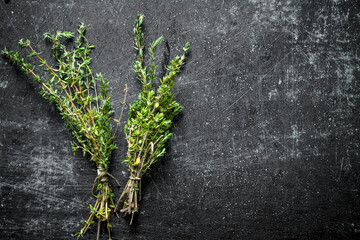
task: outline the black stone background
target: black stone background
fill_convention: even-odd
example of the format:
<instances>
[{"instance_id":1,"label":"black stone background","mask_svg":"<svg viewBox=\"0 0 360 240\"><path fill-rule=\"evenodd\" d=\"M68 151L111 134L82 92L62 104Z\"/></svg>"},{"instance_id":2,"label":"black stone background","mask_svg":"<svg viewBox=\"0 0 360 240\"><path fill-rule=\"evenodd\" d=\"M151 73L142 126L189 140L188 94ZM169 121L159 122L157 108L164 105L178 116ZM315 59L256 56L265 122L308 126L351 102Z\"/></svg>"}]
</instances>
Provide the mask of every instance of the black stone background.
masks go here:
<instances>
[{"instance_id":1,"label":"black stone background","mask_svg":"<svg viewBox=\"0 0 360 240\"><path fill-rule=\"evenodd\" d=\"M16 48L19 38L30 39L36 49L50 61L49 45L43 39L43 33L59 30L75 31L80 20L86 24L88 40L97 47L92 54L94 72L100 72L109 79L113 105L118 117L125 84L130 87L128 103L136 98L140 87L131 68L136 56L132 46L132 31L137 12L145 13L144 30L147 44L163 34L166 41L158 48L157 55L162 75L167 62L180 52L186 41L191 43L190 54L174 88L176 98L185 108L172 127L174 135L167 146L167 153L143 179L143 200L134 224L130 227L128 218L112 218L114 239L355 239L360 236L359 115L360 104L359 61L360 11L358 1L342 0L313 1L279 0L219 1L89 1L1 0L0 5L0 47ZM81 220L88 217L89 211L88 205L95 202L89 191L96 175L93 164L79 154L73 155L70 145L71 134L65 127L55 107L50 105L37 94L38 87L25 75L1 57L0 65L0 239L70 239L82 226ZM124 185L127 179L126 166L121 163L126 153L123 131L116 138L119 149L114 152L110 171ZM85 239L96 239L95 227L86 234ZM121 189L114 187L115 195L119 196ZM106 231L103 227L101 238L106 239Z\"/></svg>"}]
</instances>

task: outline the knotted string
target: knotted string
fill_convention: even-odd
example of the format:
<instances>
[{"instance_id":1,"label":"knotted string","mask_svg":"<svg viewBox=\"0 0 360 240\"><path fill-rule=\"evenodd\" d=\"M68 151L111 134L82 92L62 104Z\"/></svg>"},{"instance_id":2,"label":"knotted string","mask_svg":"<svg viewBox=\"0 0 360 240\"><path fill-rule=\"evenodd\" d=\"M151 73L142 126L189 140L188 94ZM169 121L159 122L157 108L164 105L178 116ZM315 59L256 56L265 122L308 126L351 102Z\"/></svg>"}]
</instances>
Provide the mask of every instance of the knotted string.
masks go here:
<instances>
[{"instance_id":1,"label":"knotted string","mask_svg":"<svg viewBox=\"0 0 360 240\"><path fill-rule=\"evenodd\" d=\"M130 176L129 179L134 180L140 180L142 179L138 177L134 177Z\"/></svg>"},{"instance_id":2,"label":"knotted string","mask_svg":"<svg viewBox=\"0 0 360 240\"><path fill-rule=\"evenodd\" d=\"M104 183L109 181L109 180L108 176L112 178L118 185L119 187L120 185L120 184L114 176L107 172L102 166L98 166L97 170L98 176L95 178L92 189L92 194L94 194L94 189L95 191L96 184L100 183Z\"/></svg>"}]
</instances>

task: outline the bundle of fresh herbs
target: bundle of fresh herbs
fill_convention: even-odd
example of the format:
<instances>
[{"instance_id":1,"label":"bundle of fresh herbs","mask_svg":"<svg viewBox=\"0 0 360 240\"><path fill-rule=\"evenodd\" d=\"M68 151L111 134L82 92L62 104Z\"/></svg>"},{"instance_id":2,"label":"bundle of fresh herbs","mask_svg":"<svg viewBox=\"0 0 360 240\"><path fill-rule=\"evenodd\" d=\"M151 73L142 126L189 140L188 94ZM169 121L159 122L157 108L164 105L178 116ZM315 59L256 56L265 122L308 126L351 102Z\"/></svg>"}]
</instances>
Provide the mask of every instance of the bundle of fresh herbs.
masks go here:
<instances>
[{"instance_id":1,"label":"bundle of fresh herbs","mask_svg":"<svg viewBox=\"0 0 360 240\"><path fill-rule=\"evenodd\" d=\"M150 67L144 66L144 35L141 27L144 16L139 14L135 22L135 27L133 32L134 46L138 53L134 69L142 86L138 99L134 101L130 104L130 108L128 121L124 128L128 145L128 150L126 158L124 161L128 166L130 172L130 176L117 204L115 212L122 206L121 212L131 215L130 225L133 220L134 213L138 211L139 203L141 199L141 180L143 175L150 167L154 163L165 153L165 144L172 134L169 130L173 122L173 118L183 109L175 100L171 89L174 85L174 79L176 74L180 71L180 67L184 64L185 57L189 47L189 43L186 43L181 56L176 56L166 68L167 74L161 79L159 78L160 85L155 93L154 85L156 71L155 58L154 54L156 46L163 40L162 36L152 43L149 49L150 59Z\"/></svg>"},{"instance_id":2,"label":"bundle of fresh herbs","mask_svg":"<svg viewBox=\"0 0 360 240\"><path fill-rule=\"evenodd\" d=\"M95 47L89 44L85 36L85 26L81 23L78 29L78 35L74 41L75 45L70 51L66 46L66 39L70 39L75 38L75 34L71 32L63 32L59 31L55 34L45 33L44 35L52 44L53 55L56 60L56 66L54 67L41 57L41 53L34 50L29 40L19 40L19 46L28 50L28 57L35 57L40 64L40 66L46 73L42 75L36 72L35 67L31 64L26 62L18 55L20 53L5 49L1 52L6 55L14 65L18 65L22 71L33 76L36 83L40 84L41 88L40 94L51 103L55 103L66 125L70 130L73 136L72 147L73 151L81 150L84 156L86 155L96 164L97 174L92 191L94 195L96 185L96 201L94 205L90 205L91 214L84 226L76 235L82 237L85 233L94 222L94 218L98 218L98 230L97 237L99 240L100 223L106 221L109 234L109 239L112 226L109 221L110 219L110 213L115 207L113 200L113 194L109 182L109 178L116 180L108 171L111 153L116 147L112 142L113 138L109 121L113 112L111 109L110 97L108 94L108 81L100 74L94 75L90 66L91 58L89 57L91 49Z\"/></svg>"}]
</instances>

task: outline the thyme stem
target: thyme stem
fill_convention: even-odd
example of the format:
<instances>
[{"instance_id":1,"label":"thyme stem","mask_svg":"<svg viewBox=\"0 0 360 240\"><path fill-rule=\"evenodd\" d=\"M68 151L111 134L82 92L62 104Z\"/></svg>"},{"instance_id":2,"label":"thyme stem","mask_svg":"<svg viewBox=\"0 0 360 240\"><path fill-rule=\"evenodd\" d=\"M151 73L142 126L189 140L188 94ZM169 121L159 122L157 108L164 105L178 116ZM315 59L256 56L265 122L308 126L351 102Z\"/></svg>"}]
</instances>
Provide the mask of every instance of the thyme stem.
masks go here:
<instances>
[{"instance_id":1,"label":"thyme stem","mask_svg":"<svg viewBox=\"0 0 360 240\"><path fill-rule=\"evenodd\" d=\"M157 159L165 154L165 143L172 135L169 130L172 124L174 118L183 108L180 104L173 100L174 96L170 89L174 86L174 79L184 61L187 52L189 48L189 43L186 43L181 57L177 56L171 61L170 65L166 67L167 73L162 79L159 79L160 85L155 93L153 83L156 78L155 51L156 46L163 40L163 36L159 38L152 43L149 49L151 61L150 60L151 68L144 66L144 57L143 53L144 45L144 40L142 30L143 15L139 14L135 22L134 35L134 48L139 52L134 66L134 70L142 86L138 99L130 104L130 108L128 121L124 128L128 146L128 151L124 162L127 163L130 173L129 179L116 205L115 211L119 211L121 204L122 206L121 212L131 216L130 224L132 224L134 219L134 215L138 210L141 197L141 180L143 175ZM151 80L148 83L147 78Z\"/></svg>"}]
</instances>

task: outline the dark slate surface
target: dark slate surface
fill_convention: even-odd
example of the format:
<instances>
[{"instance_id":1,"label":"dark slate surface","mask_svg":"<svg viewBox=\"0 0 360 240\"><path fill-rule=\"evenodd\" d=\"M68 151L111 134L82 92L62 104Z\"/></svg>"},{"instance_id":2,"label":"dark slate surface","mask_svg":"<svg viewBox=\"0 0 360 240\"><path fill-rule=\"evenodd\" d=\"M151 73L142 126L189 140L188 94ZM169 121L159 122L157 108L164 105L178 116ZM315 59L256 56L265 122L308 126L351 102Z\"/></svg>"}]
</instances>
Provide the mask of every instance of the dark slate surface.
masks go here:
<instances>
[{"instance_id":1,"label":"dark slate surface","mask_svg":"<svg viewBox=\"0 0 360 240\"><path fill-rule=\"evenodd\" d=\"M360 96L359 69L360 14L358 1L343 0L305 1L250 0L246 1L131 1L82 1L8 0L0 2L0 47L15 48L19 38L27 38L50 59L42 33L63 30L75 31L79 21L83 22L88 26L87 38L97 47L92 54L94 69L109 79L116 117L121 109L115 102L122 100L125 82L130 87L128 102L136 98L140 88L131 69L135 58L131 38L133 23L139 11L146 15L145 32L148 43L163 34L167 41L157 50L161 68L171 58L180 52L186 41L191 42L191 53L174 89L176 98L185 108L172 129L174 135L168 146L167 155L158 162L144 179L143 201L133 226L128 225L130 219L113 217L113 239L356 239L360 232L359 100ZM93 165L80 155L73 155L70 146L71 135L64 126L58 112L36 93L37 88L30 78L12 67L1 57L0 62L0 239L70 239L82 226L80 220L88 217L88 205L95 203L90 191L95 174ZM111 172L124 186L127 176L126 166L122 164L126 148L123 134L118 134L116 140L119 147L112 160ZM91 229L84 239L95 239L96 229ZM106 239L106 232L103 228L102 239ZM118 197L121 190L113 188Z\"/></svg>"}]
</instances>

